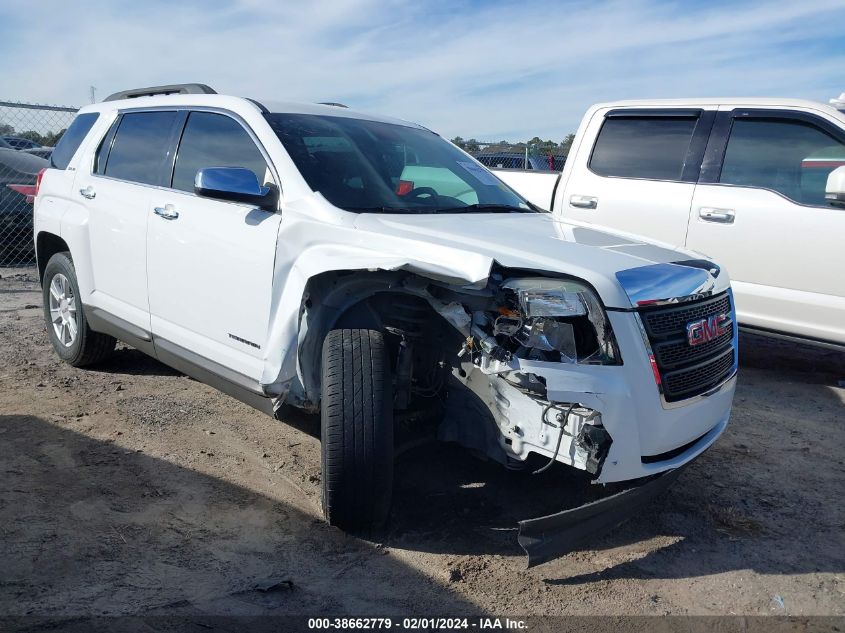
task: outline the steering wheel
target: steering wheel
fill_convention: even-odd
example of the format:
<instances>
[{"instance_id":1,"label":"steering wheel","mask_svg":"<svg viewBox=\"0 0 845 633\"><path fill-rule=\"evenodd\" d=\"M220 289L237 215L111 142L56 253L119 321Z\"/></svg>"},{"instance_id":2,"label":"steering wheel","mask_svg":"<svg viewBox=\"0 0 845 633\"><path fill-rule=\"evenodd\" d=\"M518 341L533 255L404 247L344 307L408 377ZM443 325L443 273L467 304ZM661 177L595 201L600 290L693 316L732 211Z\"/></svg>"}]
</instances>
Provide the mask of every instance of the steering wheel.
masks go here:
<instances>
[{"instance_id":1,"label":"steering wheel","mask_svg":"<svg viewBox=\"0 0 845 633\"><path fill-rule=\"evenodd\" d=\"M431 199L436 202L439 198L438 194L433 188L429 187L419 187L413 189L404 196L402 197L408 199L413 199L417 200L427 195Z\"/></svg>"}]
</instances>

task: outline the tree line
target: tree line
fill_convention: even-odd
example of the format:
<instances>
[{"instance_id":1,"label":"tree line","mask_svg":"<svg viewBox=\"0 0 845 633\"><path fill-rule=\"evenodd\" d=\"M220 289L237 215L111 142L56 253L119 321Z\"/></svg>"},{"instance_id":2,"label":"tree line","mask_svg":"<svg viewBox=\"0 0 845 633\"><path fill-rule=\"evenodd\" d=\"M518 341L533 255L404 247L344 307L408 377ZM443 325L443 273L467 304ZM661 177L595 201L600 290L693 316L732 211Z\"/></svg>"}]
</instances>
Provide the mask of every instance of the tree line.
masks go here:
<instances>
[{"instance_id":1,"label":"tree line","mask_svg":"<svg viewBox=\"0 0 845 633\"><path fill-rule=\"evenodd\" d=\"M506 141L492 142L479 141L473 138L467 139L457 136L450 141L468 153L475 154L482 152L488 153L507 152L524 152L526 148L533 154L560 156L567 156L575 137L574 133L570 133L561 141L543 140L536 136L528 141L514 143Z\"/></svg>"},{"instance_id":2,"label":"tree line","mask_svg":"<svg viewBox=\"0 0 845 633\"><path fill-rule=\"evenodd\" d=\"M32 130L17 132L13 126L5 123L0 123L0 136L14 136L19 138L23 138L31 140L43 146L50 147L54 147L66 130L66 127L57 132L49 132L44 135Z\"/></svg>"}]
</instances>

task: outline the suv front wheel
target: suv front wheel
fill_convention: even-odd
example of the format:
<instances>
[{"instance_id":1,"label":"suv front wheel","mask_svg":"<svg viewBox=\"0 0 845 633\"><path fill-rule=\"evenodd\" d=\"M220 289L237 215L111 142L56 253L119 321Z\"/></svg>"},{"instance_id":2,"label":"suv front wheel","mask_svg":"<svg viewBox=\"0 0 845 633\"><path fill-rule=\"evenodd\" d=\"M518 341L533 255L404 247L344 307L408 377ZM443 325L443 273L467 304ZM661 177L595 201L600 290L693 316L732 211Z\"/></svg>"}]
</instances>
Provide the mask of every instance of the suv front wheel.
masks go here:
<instances>
[{"instance_id":1,"label":"suv front wheel","mask_svg":"<svg viewBox=\"0 0 845 633\"><path fill-rule=\"evenodd\" d=\"M68 252L52 255L45 268L42 284L44 314L50 340L57 354L65 361L74 367L82 367L98 363L108 356L114 349L116 341L113 337L93 331L89 328L80 299L80 294L74 267Z\"/></svg>"},{"instance_id":2,"label":"suv front wheel","mask_svg":"<svg viewBox=\"0 0 845 633\"><path fill-rule=\"evenodd\" d=\"M384 336L380 331L361 329L331 330L324 342L322 352L321 445L322 463L322 501L325 518L331 524L351 532L368 531L381 525L386 519L392 495L394 448L392 378Z\"/></svg>"}]
</instances>

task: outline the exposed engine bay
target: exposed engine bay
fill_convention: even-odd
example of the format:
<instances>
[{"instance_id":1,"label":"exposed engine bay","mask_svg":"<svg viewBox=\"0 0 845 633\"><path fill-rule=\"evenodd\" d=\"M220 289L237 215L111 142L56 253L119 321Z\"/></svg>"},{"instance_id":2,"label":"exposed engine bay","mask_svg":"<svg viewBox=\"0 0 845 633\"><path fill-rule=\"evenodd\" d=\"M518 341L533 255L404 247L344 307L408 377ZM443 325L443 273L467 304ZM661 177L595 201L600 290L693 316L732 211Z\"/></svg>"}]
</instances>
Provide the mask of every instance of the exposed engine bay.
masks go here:
<instances>
[{"instance_id":1,"label":"exposed engine bay","mask_svg":"<svg viewBox=\"0 0 845 633\"><path fill-rule=\"evenodd\" d=\"M564 366L621 365L621 356L607 317L594 291L584 283L573 279L544 277L500 269L493 271L483 287L461 287L409 273L392 273L383 290L371 294L345 317L357 328L367 318L387 334L393 368L395 424L404 445L412 445L431 433L434 426L440 440L457 442L512 469L530 468L528 458L533 453L545 460L538 472L559 461L598 476L612 440L602 424L601 412L575 399L560 401L549 399L545 375Z\"/></svg>"}]
</instances>

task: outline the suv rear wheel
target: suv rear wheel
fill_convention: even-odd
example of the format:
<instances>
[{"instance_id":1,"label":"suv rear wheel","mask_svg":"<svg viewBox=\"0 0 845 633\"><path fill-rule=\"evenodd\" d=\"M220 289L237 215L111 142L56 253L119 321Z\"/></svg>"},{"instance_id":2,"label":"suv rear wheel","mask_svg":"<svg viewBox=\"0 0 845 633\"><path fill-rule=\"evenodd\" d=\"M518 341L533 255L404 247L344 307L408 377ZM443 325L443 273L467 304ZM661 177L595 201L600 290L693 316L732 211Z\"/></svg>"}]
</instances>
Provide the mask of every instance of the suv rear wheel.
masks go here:
<instances>
[{"instance_id":1,"label":"suv rear wheel","mask_svg":"<svg viewBox=\"0 0 845 633\"><path fill-rule=\"evenodd\" d=\"M322 353L322 396L321 407L322 499L324 515L329 523L347 531L366 531L384 524L389 509L392 494L394 439L391 371L383 334L379 331L362 329L331 330L324 342Z\"/></svg>"},{"instance_id":2,"label":"suv rear wheel","mask_svg":"<svg viewBox=\"0 0 845 633\"><path fill-rule=\"evenodd\" d=\"M79 289L72 260L67 252L52 255L45 268L42 284L44 314L49 337L56 352L63 360L75 367L82 367L94 364L103 360L114 350L116 341L113 337L93 331L89 328L80 299Z\"/></svg>"}]
</instances>

